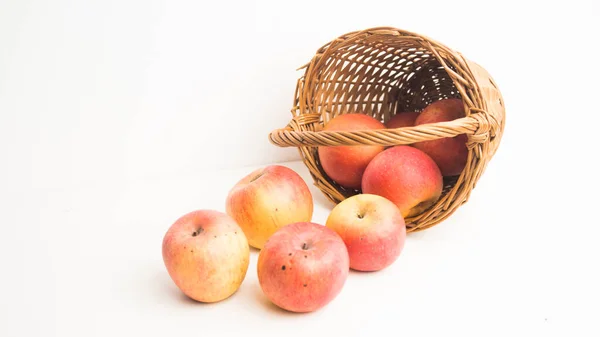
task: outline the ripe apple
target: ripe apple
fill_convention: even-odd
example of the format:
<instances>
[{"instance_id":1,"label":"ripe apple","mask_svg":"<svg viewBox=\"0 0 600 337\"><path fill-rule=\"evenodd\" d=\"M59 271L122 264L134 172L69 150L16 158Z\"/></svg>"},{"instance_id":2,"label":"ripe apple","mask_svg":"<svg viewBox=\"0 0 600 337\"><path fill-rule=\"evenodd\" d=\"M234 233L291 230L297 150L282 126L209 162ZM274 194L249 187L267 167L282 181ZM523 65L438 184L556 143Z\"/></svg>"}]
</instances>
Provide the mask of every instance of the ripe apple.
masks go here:
<instances>
[{"instance_id":1,"label":"ripe apple","mask_svg":"<svg viewBox=\"0 0 600 337\"><path fill-rule=\"evenodd\" d=\"M332 230L324 226L309 222L300 222L287 225L271 236L260 253L257 265L258 278L261 288L267 297L276 305L286 310L294 312L310 312L321 308L328 304L340 293L349 272L349 258L347 249L341 238Z\"/></svg>"},{"instance_id":2,"label":"ripe apple","mask_svg":"<svg viewBox=\"0 0 600 337\"><path fill-rule=\"evenodd\" d=\"M422 151L410 146L395 146L384 151L373 159L365 171L362 183L362 192L366 194L375 194L386 198L394 203L400 210L404 218L418 215L435 203L441 195L443 187L443 178L438 167L432 159Z\"/></svg>"},{"instance_id":3,"label":"ripe apple","mask_svg":"<svg viewBox=\"0 0 600 337\"><path fill-rule=\"evenodd\" d=\"M234 220L226 214L211 210L198 210L185 214L173 223L164 236L162 246L162 254L164 263L171 278L179 289L187 296L197 301L204 302L215 302L220 301L230 296L237 291L246 275L249 263L249 247L244 233Z\"/></svg>"},{"instance_id":4,"label":"ripe apple","mask_svg":"<svg viewBox=\"0 0 600 337\"><path fill-rule=\"evenodd\" d=\"M419 116L419 112L402 112L404 113L399 113L394 116L388 120L385 124L386 127L391 129L394 128L407 127L414 126L416 118Z\"/></svg>"},{"instance_id":5,"label":"ripe apple","mask_svg":"<svg viewBox=\"0 0 600 337\"><path fill-rule=\"evenodd\" d=\"M387 267L397 260L404 246L406 235L406 227L404 219L398 207L386 198L377 195L367 194L358 194L344 200L335 206L328 217L325 225L340 235L347 247L349 254L351 268L360 271L377 271Z\"/></svg>"},{"instance_id":6,"label":"ripe apple","mask_svg":"<svg viewBox=\"0 0 600 337\"><path fill-rule=\"evenodd\" d=\"M288 167L277 165L271 165L252 172L239 181L229 192L226 202L226 211L240 226L248 239L250 245L258 249L262 248L268 238L280 228L290 223L306 221L311 221L313 213L313 203L312 196L308 187L302 178L294 171Z\"/></svg>"},{"instance_id":7,"label":"ripe apple","mask_svg":"<svg viewBox=\"0 0 600 337\"><path fill-rule=\"evenodd\" d=\"M435 140L416 143L412 145L428 154L437 164L443 176L452 176L459 175L465 167L468 154L468 150L466 146L467 138L466 134L462 134L452 138L443 138ZM416 119L415 125L417 125L447 121L451 121L465 116L463 102L459 99L447 99L434 102L427 106Z\"/></svg>"},{"instance_id":8,"label":"ripe apple","mask_svg":"<svg viewBox=\"0 0 600 337\"><path fill-rule=\"evenodd\" d=\"M327 176L342 186L353 189L359 189L361 184L362 175L369 162L386 147L380 146L359 145L357 146L322 146L318 148L318 154L321 165ZM363 130L384 129L385 127L381 122L372 117L362 114L343 114L335 117L326 124L323 131L352 131Z\"/></svg>"}]
</instances>

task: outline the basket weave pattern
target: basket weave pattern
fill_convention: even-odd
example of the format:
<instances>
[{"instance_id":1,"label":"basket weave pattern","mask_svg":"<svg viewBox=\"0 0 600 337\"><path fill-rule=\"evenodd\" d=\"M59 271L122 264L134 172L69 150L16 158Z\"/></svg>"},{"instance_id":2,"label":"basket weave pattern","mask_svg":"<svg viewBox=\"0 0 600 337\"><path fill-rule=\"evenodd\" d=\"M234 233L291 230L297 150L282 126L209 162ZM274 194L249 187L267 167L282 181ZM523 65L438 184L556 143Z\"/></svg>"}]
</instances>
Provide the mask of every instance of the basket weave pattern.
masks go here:
<instances>
[{"instance_id":1,"label":"basket weave pattern","mask_svg":"<svg viewBox=\"0 0 600 337\"><path fill-rule=\"evenodd\" d=\"M327 177L320 164L317 152L317 146L334 146L373 145L394 146L466 134L468 138L467 146L469 151L466 167L459 176L446 178L443 195L434 206L419 215L406 219L408 231L423 230L441 222L467 201L471 192L499 145L504 127L505 114L503 98L491 76L481 67L455 51L429 38L410 32L389 27L380 27L345 34L321 47L309 63L302 67L304 74L297 82L291 121L285 128L272 131L268 138L275 145L285 147L297 147L316 185L332 202L337 203L361 191L344 188ZM457 120L393 129L354 131L321 131L328 121L338 115L348 113L364 113L384 122L398 113L421 110L434 101L446 98L461 98L465 106L465 117Z\"/></svg>"}]
</instances>

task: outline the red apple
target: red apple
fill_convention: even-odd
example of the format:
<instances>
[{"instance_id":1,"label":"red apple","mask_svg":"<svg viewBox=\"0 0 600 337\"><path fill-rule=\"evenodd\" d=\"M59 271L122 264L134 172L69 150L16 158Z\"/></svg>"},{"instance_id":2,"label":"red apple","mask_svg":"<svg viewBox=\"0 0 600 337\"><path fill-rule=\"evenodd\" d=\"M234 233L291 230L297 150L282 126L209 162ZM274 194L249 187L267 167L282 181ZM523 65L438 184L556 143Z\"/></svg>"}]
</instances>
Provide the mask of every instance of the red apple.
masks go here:
<instances>
[{"instance_id":1,"label":"red apple","mask_svg":"<svg viewBox=\"0 0 600 337\"><path fill-rule=\"evenodd\" d=\"M404 219L419 214L434 204L441 195L443 187L443 178L435 162L425 153L413 147L407 146L395 146L384 151L373 159L365 171L362 183L362 192L366 194L375 194L386 198L394 203L400 210Z\"/></svg>"},{"instance_id":2,"label":"red apple","mask_svg":"<svg viewBox=\"0 0 600 337\"><path fill-rule=\"evenodd\" d=\"M419 112L402 112L404 113L399 113L394 116L388 120L385 124L386 127L391 129L393 128L397 128L414 126L416 118L419 116Z\"/></svg>"},{"instance_id":3,"label":"red apple","mask_svg":"<svg viewBox=\"0 0 600 337\"><path fill-rule=\"evenodd\" d=\"M280 228L288 224L296 222L311 221L313 213L313 201L309 188L302 178L294 171L288 167L277 165L271 165L254 171L242 179L230 190L226 202L226 211L240 226L248 239L250 245L258 249L262 248L268 238Z\"/></svg>"},{"instance_id":4,"label":"red apple","mask_svg":"<svg viewBox=\"0 0 600 337\"><path fill-rule=\"evenodd\" d=\"M468 154L468 150L466 146L467 138L466 134L462 134L452 138L443 138L435 140L416 143L412 145L428 154L437 164L443 176L452 176L459 175L463 170L466 164ZM459 99L447 99L432 103L425 108L415 121L415 125L419 125L447 121L451 121L465 116L463 102Z\"/></svg>"},{"instance_id":5,"label":"red apple","mask_svg":"<svg viewBox=\"0 0 600 337\"><path fill-rule=\"evenodd\" d=\"M359 145L357 146L322 146L318 148L318 154L321 165L327 176L340 185L347 188L356 189L360 188L362 176L365 169L369 162L379 153L384 150L384 146L375 146ZM365 130L384 129L385 127L381 122L372 117L362 114L343 114L331 119L324 127L323 131L350 131Z\"/></svg>"},{"instance_id":6,"label":"red apple","mask_svg":"<svg viewBox=\"0 0 600 337\"><path fill-rule=\"evenodd\" d=\"M241 229L232 218L223 213L210 210L197 210L184 215L177 220L168 230L163 238L162 249L163 260L169 275L179 289L187 296L197 301L204 302L215 302L220 301L230 296L237 291L246 275L249 263L249 248L246 237Z\"/></svg>"},{"instance_id":7,"label":"red apple","mask_svg":"<svg viewBox=\"0 0 600 337\"><path fill-rule=\"evenodd\" d=\"M341 238L332 230L324 226L308 222L301 222L285 226L271 236L260 253L257 265L258 278L261 288L267 297L276 305L286 310L294 312L309 312L317 310L328 304L340 293L349 272L349 258L347 249Z\"/></svg>"},{"instance_id":8,"label":"red apple","mask_svg":"<svg viewBox=\"0 0 600 337\"><path fill-rule=\"evenodd\" d=\"M404 218L396 205L387 199L377 195L367 194L358 194L344 200L334 207L327 220L326 225L340 235L347 247L349 254L351 268L360 271L377 271L387 267L397 260L404 246L406 235L406 228Z\"/></svg>"}]
</instances>

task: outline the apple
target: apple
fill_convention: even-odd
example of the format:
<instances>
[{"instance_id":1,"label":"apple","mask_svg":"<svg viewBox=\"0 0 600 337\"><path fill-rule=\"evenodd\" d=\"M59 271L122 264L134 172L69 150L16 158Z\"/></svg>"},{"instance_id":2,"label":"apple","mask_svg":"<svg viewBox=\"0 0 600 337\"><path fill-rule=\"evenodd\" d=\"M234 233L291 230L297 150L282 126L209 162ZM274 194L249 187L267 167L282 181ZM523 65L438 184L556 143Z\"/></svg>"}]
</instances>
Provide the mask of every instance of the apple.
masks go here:
<instances>
[{"instance_id":1,"label":"apple","mask_svg":"<svg viewBox=\"0 0 600 337\"><path fill-rule=\"evenodd\" d=\"M377 155L370 163L365 171L362 182L362 192L366 194L374 194L386 198L395 204L400 210L404 218L412 217L421 213L433 205L441 195L443 187L443 178L439 169L434 161L421 150L408 146L394 146Z\"/></svg>"},{"instance_id":2,"label":"apple","mask_svg":"<svg viewBox=\"0 0 600 337\"><path fill-rule=\"evenodd\" d=\"M283 226L296 222L311 221L313 213L313 200L309 188L302 178L294 171L288 167L277 165L271 165L253 171L242 179L230 190L226 200L226 211L242 228L251 246L260 250L270 236Z\"/></svg>"},{"instance_id":3,"label":"apple","mask_svg":"<svg viewBox=\"0 0 600 337\"><path fill-rule=\"evenodd\" d=\"M344 200L334 207L327 219L326 225L340 235L348 250L350 262L350 268L360 271L376 271L384 269L396 261L403 249L406 237L406 227L404 219L398 207L386 198L371 194L358 194Z\"/></svg>"},{"instance_id":4,"label":"apple","mask_svg":"<svg viewBox=\"0 0 600 337\"><path fill-rule=\"evenodd\" d=\"M237 291L246 275L249 264L249 248L247 240L242 230L234 220L226 214L211 210L196 210L182 216L172 224L164 236L162 244L162 252L163 260L169 275L175 284L185 295L199 302L217 302L227 298Z\"/></svg>"},{"instance_id":5,"label":"apple","mask_svg":"<svg viewBox=\"0 0 600 337\"><path fill-rule=\"evenodd\" d=\"M443 176L455 176L460 174L463 170L466 164L468 153L468 149L466 145L467 137L464 133L455 137L449 138L444 138L416 143L412 145L428 154L437 164ZM419 125L447 121L451 121L465 116L463 100L457 99L446 99L432 103L426 107L416 119L415 125Z\"/></svg>"},{"instance_id":6,"label":"apple","mask_svg":"<svg viewBox=\"0 0 600 337\"><path fill-rule=\"evenodd\" d=\"M399 113L389 119L385 124L386 127L391 129L393 128L410 127L415 125L415 119L419 116L419 112L402 112L404 113Z\"/></svg>"},{"instance_id":7,"label":"apple","mask_svg":"<svg viewBox=\"0 0 600 337\"><path fill-rule=\"evenodd\" d=\"M349 256L346 246L338 234L325 226L309 222L300 222L286 225L271 236L261 251L258 259L257 268L259 283L264 294L276 305L286 310L294 312L310 312L320 309L332 301L341 291L349 273Z\"/></svg>"},{"instance_id":8,"label":"apple","mask_svg":"<svg viewBox=\"0 0 600 337\"><path fill-rule=\"evenodd\" d=\"M359 189L361 184L362 175L369 162L379 153L386 148L382 146L358 145L356 146L322 146L318 147L318 156L322 167L327 176L343 187L354 189ZM384 124L372 117L362 114L343 114L335 117L328 122L323 129L323 131L349 131L366 130L385 129Z\"/></svg>"}]
</instances>

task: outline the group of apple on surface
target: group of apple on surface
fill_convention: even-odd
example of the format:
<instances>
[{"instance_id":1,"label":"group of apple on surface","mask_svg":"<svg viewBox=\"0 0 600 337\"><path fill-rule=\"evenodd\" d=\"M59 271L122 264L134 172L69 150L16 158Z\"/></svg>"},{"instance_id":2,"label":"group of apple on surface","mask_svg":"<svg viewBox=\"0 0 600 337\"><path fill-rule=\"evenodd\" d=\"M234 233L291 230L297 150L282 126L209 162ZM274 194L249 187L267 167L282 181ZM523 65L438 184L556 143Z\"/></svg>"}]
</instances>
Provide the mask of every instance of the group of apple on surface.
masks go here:
<instances>
[{"instance_id":1,"label":"group of apple on surface","mask_svg":"<svg viewBox=\"0 0 600 337\"><path fill-rule=\"evenodd\" d=\"M306 183L296 172L284 166L272 165L254 171L239 181L229 192L226 202L226 213L203 209L185 214L172 224L163 238L162 253L166 268L175 285L188 297L201 302L216 302L226 299L238 290L246 276L249 265L249 246L260 249L257 270L260 287L269 300L283 309L294 312L309 312L324 307L340 293L351 268L360 271L376 271L384 269L396 261L404 247L406 236L405 218L418 214L434 204L442 194L443 176L458 175L465 166L467 153L466 137L460 136L389 148L377 146L352 146L322 147L318 149L319 159L326 174L340 185L348 188L363 189L361 193L346 199L335 206L323 225L312 222L313 210L313 199ZM402 127L451 120L464 116L462 100L447 99L432 103L419 113L410 112L398 114L384 124L371 117L360 114L346 114L335 117L326 125L325 130L361 130Z\"/></svg>"}]
</instances>

